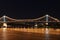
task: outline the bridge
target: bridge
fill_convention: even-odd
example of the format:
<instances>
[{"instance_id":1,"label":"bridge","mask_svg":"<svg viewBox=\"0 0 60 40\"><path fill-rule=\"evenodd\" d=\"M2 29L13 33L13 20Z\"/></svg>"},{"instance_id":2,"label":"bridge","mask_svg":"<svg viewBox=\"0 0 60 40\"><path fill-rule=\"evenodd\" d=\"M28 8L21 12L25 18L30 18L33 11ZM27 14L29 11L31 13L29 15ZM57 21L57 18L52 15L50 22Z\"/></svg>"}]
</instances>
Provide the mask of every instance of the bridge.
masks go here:
<instances>
[{"instance_id":1,"label":"bridge","mask_svg":"<svg viewBox=\"0 0 60 40\"><path fill-rule=\"evenodd\" d=\"M14 19L4 15L5 16L0 17L0 22L1 26L9 27L8 26L8 24L14 23L12 24L18 23L16 24L25 23L33 23L36 27L37 25L38 24L43 24L41 25L45 24L43 25L49 25L51 23L56 23L60 24L60 20L49 15L45 15L41 17L33 19Z\"/></svg>"},{"instance_id":2,"label":"bridge","mask_svg":"<svg viewBox=\"0 0 60 40\"><path fill-rule=\"evenodd\" d=\"M60 39L59 36L60 35L60 29L57 29L55 30L54 28L25 28L26 25L29 25L27 27L29 27L29 26L32 27L33 26L33 27L39 27L39 26L42 27L42 26L45 27L46 26L46 27L49 27L49 26L51 27L52 26L55 25L54 27L55 27L56 25L59 25L60 28L60 20L49 15L44 15L44 16L35 19L14 19L4 15L4 16L0 17L0 27L5 27L5 28L0 28L0 34L2 34L0 35L0 39L2 39L2 40L9 40L10 39L10 40L19 40L19 39L25 40L26 38L27 40L32 39L32 40L35 40L35 39L38 40L38 39L41 40L42 39L42 40L53 40L53 39L56 39L57 40L57 39ZM18 26L21 27L21 25L24 25L22 27L24 26L24 28L8 28L10 24L10 27L15 27L15 26L18 27ZM28 39L27 39L28 36ZM31 25L33 25L31 26ZM50 25L52 25L50 26ZM18 37L16 38L16 37ZM27 35L27 36L26 36ZM37 37L37 38L36 38Z\"/></svg>"}]
</instances>

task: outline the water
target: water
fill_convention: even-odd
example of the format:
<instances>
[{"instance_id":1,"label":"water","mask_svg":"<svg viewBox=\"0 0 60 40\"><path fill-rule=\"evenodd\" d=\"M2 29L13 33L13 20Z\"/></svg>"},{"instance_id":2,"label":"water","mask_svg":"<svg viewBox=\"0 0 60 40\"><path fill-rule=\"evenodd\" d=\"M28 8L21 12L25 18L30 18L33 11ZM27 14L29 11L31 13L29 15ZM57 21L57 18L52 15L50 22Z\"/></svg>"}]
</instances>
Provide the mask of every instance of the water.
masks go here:
<instances>
[{"instance_id":1,"label":"water","mask_svg":"<svg viewBox=\"0 0 60 40\"><path fill-rule=\"evenodd\" d=\"M1 29L0 27L0 40L60 40L60 34L50 34L49 35L48 30L45 30L46 33L37 33L25 32L18 30L20 31L18 31L13 28L14 29L10 28L10 29L3 28Z\"/></svg>"}]
</instances>

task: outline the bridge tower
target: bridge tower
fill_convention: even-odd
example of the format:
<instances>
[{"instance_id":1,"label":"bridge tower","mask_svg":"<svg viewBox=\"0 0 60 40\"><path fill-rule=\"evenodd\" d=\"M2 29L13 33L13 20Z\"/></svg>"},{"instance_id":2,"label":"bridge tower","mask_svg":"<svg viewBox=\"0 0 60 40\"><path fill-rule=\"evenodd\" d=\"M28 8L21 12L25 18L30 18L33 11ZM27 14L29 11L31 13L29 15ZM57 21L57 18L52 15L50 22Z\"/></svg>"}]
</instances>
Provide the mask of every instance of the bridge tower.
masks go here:
<instances>
[{"instance_id":1,"label":"bridge tower","mask_svg":"<svg viewBox=\"0 0 60 40\"><path fill-rule=\"evenodd\" d=\"M3 19L3 27L7 28L6 17L4 14Z\"/></svg>"},{"instance_id":2,"label":"bridge tower","mask_svg":"<svg viewBox=\"0 0 60 40\"><path fill-rule=\"evenodd\" d=\"M50 15L46 15L46 25L48 25L48 16Z\"/></svg>"},{"instance_id":3,"label":"bridge tower","mask_svg":"<svg viewBox=\"0 0 60 40\"><path fill-rule=\"evenodd\" d=\"M49 33L48 26L48 19L49 15L46 15L46 26L45 33L48 34Z\"/></svg>"}]
</instances>

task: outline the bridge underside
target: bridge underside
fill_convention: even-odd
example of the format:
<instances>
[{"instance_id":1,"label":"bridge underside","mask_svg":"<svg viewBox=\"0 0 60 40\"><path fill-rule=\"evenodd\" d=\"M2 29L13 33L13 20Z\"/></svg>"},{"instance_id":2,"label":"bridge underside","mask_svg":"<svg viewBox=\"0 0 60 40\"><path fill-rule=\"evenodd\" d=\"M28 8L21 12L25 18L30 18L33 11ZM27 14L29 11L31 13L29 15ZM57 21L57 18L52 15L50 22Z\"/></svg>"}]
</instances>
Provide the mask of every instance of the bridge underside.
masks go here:
<instances>
[{"instance_id":1,"label":"bridge underside","mask_svg":"<svg viewBox=\"0 0 60 40\"><path fill-rule=\"evenodd\" d=\"M31 28L36 28L34 27L41 28L46 28L48 26L48 28L60 28L60 22L6 22L7 23L7 27L10 28L25 28L23 27L28 28L28 27ZM3 26L3 21L1 24L0 22L0 27L3 27L2 24ZM46 25L46 23L48 23L48 25ZM36 25L38 26L35 26Z\"/></svg>"}]
</instances>

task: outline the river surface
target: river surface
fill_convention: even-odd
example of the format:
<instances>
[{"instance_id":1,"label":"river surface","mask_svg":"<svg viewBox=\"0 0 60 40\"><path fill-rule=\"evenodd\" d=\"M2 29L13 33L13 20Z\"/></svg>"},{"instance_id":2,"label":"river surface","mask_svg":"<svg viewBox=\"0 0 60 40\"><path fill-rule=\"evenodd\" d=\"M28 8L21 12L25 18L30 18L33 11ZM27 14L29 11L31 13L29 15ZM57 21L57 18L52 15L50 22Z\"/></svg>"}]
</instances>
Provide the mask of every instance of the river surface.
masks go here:
<instances>
[{"instance_id":1,"label":"river surface","mask_svg":"<svg viewBox=\"0 0 60 40\"><path fill-rule=\"evenodd\" d=\"M60 40L60 34L48 34L36 33L25 32L19 31L8 29L2 28L4 29L0 29L0 40Z\"/></svg>"}]
</instances>

